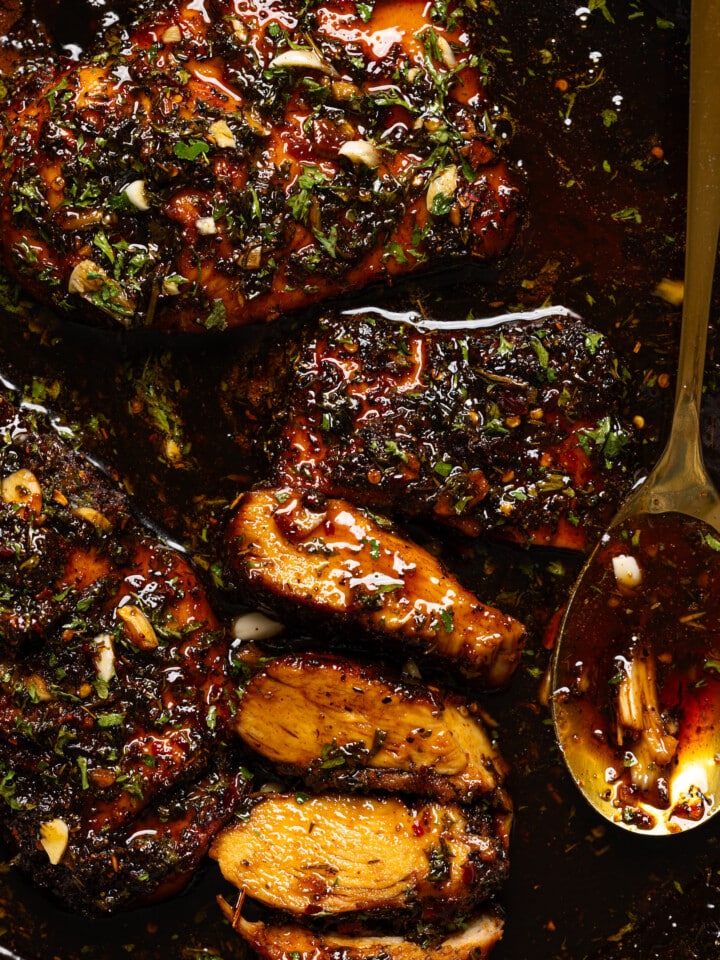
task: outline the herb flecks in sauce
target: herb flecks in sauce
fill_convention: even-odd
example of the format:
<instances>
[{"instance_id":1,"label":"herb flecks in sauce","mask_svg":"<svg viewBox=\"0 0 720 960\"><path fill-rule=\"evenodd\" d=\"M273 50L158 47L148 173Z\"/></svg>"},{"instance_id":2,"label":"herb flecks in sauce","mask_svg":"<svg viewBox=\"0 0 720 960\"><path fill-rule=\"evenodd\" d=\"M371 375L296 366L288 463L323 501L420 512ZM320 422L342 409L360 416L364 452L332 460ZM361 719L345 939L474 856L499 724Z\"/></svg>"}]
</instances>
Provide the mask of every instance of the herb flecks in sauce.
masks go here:
<instances>
[{"instance_id":1,"label":"herb flecks in sauce","mask_svg":"<svg viewBox=\"0 0 720 960\"><path fill-rule=\"evenodd\" d=\"M700 522L675 514L646 515L625 524L603 541L589 568L590 587L577 601L567 627L569 649L588 651L583 660L563 668L564 684L555 694L561 706L563 726L576 731L566 750L591 751L604 758L607 800L616 810L617 817L641 830L652 829L660 817L680 829L684 820L701 820L714 801L708 795L709 772L717 758L705 756L720 720L720 678L716 668L720 658L720 559L715 532Z\"/></svg>"}]
</instances>

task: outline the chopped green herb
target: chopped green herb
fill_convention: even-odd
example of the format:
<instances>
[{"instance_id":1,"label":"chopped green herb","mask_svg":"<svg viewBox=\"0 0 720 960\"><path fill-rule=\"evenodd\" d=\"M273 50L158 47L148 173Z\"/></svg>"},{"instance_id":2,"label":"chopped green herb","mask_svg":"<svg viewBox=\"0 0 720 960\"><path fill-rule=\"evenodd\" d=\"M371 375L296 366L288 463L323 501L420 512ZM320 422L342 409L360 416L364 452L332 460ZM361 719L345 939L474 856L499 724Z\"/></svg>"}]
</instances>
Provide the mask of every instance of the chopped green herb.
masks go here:
<instances>
[{"instance_id":1,"label":"chopped green herb","mask_svg":"<svg viewBox=\"0 0 720 960\"><path fill-rule=\"evenodd\" d=\"M207 713L206 720L206 725L209 730L215 730L217 725L217 707L214 705L209 708Z\"/></svg>"},{"instance_id":2,"label":"chopped green herb","mask_svg":"<svg viewBox=\"0 0 720 960\"><path fill-rule=\"evenodd\" d=\"M615 23L614 17L608 9L606 4L606 0L589 0L588 7L590 11L600 10L607 21L611 23Z\"/></svg>"},{"instance_id":3,"label":"chopped green herb","mask_svg":"<svg viewBox=\"0 0 720 960\"><path fill-rule=\"evenodd\" d=\"M720 541L716 537L709 533L703 535L703 543L711 549L716 552L720 552Z\"/></svg>"},{"instance_id":4,"label":"chopped green herb","mask_svg":"<svg viewBox=\"0 0 720 960\"><path fill-rule=\"evenodd\" d=\"M605 339L602 333L589 333L585 335L585 344L591 356L595 356L600 343Z\"/></svg>"},{"instance_id":5,"label":"chopped green herb","mask_svg":"<svg viewBox=\"0 0 720 960\"><path fill-rule=\"evenodd\" d=\"M379 559L381 554L380 543L377 539L373 538L369 538L362 541L370 546L370 555L373 560Z\"/></svg>"},{"instance_id":6,"label":"chopped green herb","mask_svg":"<svg viewBox=\"0 0 720 960\"><path fill-rule=\"evenodd\" d=\"M393 592L404 587L404 582L388 582L379 584L376 588L376 592L382 594Z\"/></svg>"},{"instance_id":7,"label":"chopped green herb","mask_svg":"<svg viewBox=\"0 0 720 960\"><path fill-rule=\"evenodd\" d=\"M227 311L224 302L220 299L215 299L212 304L212 309L202 322L202 325L208 330L213 330L224 331L227 327Z\"/></svg>"},{"instance_id":8,"label":"chopped green herb","mask_svg":"<svg viewBox=\"0 0 720 960\"><path fill-rule=\"evenodd\" d=\"M594 429L586 428L580 430L578 436L581 448L589 455L591 451L591 443L601 449L608 468L612 461L629 442L629 437L622 427L613 423L611 417L607 416L600 420Z\"/></svg>"},{"instance_id":9,"label":"chopped green herb","mask_svg":"<svg viewBox=\"0 0 720 960\"><path fill-rule=\"evenodd\" d=\"M447 843L442 837L439 844L428 852L429 868L428 879L434 883L441 883L448 879L450 875L450 850Z\"/></svg>"},{"instance_id":10,"label":"chopped green herb","mask_svg":"<svg viewBox=\"0 0 720 960\"><path fill-rule=\"evenodd\" d=\"M372 16L374 7L374 3L360 2L356 0L355 5L356 11L361 20L366 23L369 22Z\"/></svg>"},{"instance_id":11,"label":"chopped green herb","mask_svg":"<svg viewBox=\"0 0 720 960\"><path fill-rule=\"evenodd\" d=\"M97 719L98 727L103 728L118 727L123 725L126 716L122 713L109 713L98 715Z\"/></svg>"},{"instance_id":12,"label":"chopped green herb","mask_svg":"<svg viewBox=\"0 0 720 960\"><path fill-rule=\"evenodd\" d=\"M385 454L397 457L397 458L406 463L408 462L408 456L399 446L396 441L390 440L385 441L384 450Z\"/></svg>"},{"instance_id":13,"label":"chopped green herb","mask_svg":"<svg viewBox=\"0 0 720 960\"><path fill-rule=\"evenodd\" d=\"M529 342L538 359L540 365L543 369L547 368L549 360L549 353L540 340L536 337L532 337Z\"/></svg>"},{"instance_id":14,"label":"chopped green herb","mask_svg":"<svg viewBox=\"0 0 720 960\"><path fill-rule=\"evenodd\" d=\"M16 800L15 795L16 786L14 782L15 773L9 770L3 770L0 779L0 796L12 810L18 810L23 809L23 805Z\"/></svg>"},{"instance_id":15,"label":"chopped green herb","mask_svg":"<svg viewBox=\"0 0 720 960\"><path fill-rule=\"evenodd\" d=\"M192 161L208 153L210 149L208 142L197 140L192 140L186 143L182 142L176 143L173 148L174 155L179 159Z\"/></svg>"},{"instance_id":16,"label":"chopped green herb","mask_svg":"<svg viewBox=\"0 0 720 960\"><path fill-rule=\"evenodd\" d=\"M505 338L505 337L501 331L496 351L497 355L501 357L509 354L513 352L513 344Z\"/></svg>"},{"instance_id":17,"label":"chopped green herb","mask_svg":"<svg viewBox=\"0 0 720 960\"><path fill-rule=\"evenodd\" d=\"M611 215L613 220L627 222L632 221L638 224L642 223L642 216L636 207L629 207L615 212Z\"/></svg>"},{"instance_id":18,"label":"chopped green herb","mask_svg":"<svg viewBox=\"0 0 720 960\"><path fill-rule=\"evenodd\" d=\"M87 773L87 758L81 756L77 758L77 765L80 772L81 782L81 786L83 790L89 789L89 783Z\"/></svg>"},{"instance_id":19,"label":"chopped green herb","mask_svg":"<svg viewBox=\"0 0 720 960\"><path fill-rule=\"evenodd\" d=\"M618 121L618 115L616 111L611 109L606 109L601 112L601 117L603 124L606 128L610 127Z\"/></svg>"},{"instance_id":20,"label":"chopped green herb","mask_svg":"<svg viewBox=\"0 0 720 960\"><path fill-rule=\"evenodd\" d=\"M111 263L115 263L116 254L104 231L98 231L93 238L93 243L107 258Z\"/></svg>"}]
</instances>

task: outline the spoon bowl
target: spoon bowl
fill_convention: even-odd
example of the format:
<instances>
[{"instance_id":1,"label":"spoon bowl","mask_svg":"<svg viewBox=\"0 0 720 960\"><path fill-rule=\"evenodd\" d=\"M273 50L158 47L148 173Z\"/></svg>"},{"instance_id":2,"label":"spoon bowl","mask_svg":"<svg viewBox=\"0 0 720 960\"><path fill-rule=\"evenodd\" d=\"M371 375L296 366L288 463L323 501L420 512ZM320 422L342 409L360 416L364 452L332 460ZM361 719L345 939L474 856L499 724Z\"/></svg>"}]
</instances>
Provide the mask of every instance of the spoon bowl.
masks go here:
<instances>
[{"instance_id":1,"label":"spoon bowl","mask_svg":"<svg viewBox=\"0 0 720 960\"><path fill-rule=\"evenodd\" d=\"M675 835L705 822L720 809L720 498L702 463L700 411L708 323L720 223L720 63L715 47L720 33L720 4L713 0L693 0L691 12L690 119L685 287L675 401L668 443L657 465L623 505L582 570L568 603L556 644L551 673L552 707L556 734L570 774L592 806L615 825L647 835Z\"/></svg>"}]
</instances>

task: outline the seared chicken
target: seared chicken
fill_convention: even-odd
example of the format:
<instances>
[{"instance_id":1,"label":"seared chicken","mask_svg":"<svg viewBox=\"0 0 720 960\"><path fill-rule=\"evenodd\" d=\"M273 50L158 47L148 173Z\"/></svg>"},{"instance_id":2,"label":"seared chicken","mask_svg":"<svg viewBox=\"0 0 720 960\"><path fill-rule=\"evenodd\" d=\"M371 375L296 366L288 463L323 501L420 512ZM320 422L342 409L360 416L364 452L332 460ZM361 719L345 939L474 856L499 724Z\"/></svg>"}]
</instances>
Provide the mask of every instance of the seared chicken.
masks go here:
<instances>
[{"instance_id":1,"label":"seared chicken","mask_svg":"<svg viewBox=\"0 0 720 960\"><path fill-rule=\"evenodd\" d=\"M309 5L253 0L176 0L151 6L129 29L111 28L79 62L58 61L23 84L5 108L0 144L5 162L0 173L0 245L9 268L37 298L96 323L187 331L218 330L272 317L375 281L456 257L496 258L508 248L517 224L518 188L497 148L494 125L504 111L489 100L479 18L469 5L380 1L360 7L350 0L327 0Z\"/></svg>"},{"instance_id":2,"label":"seared chicken","mask_svg":"<svg viewBox=\"0 0 720 960\"><path fill-rule=\"evenodd\" d=\"M494 891L507 873L511 806L504 787L505 764L470 703L429 686L396 682L374 667L314 654L281 656L231 678L228 664L240 665L196 575L185 559L140 525L124 493L56 436L37 427L32 417L3 401L0 411L0 630L4 644L0 664L0 779L4 804L0 824L20 866L73 910L86 914L110 912L167 896L188 881L220 829L234 816L241 819L215 842L214 851L227 875L257 901L300 916L321 909L334 913L418 914L431 923L478 903ZM446 656L491 676L511 669L521 626L480 604L423 552L358 512L348 527L348 505L327 504L323 529L317 531L317 508L286 500L281 518L272 516L279 492L247 494L243 502L282 537L323 544L357 572L369 558L374 569L367 589L381 588L386 564L416 586L436 628L405 625L406 587L373 628L427 648L437 632ZM295 784L301 776L315 796L250 797L248 767ZM345 860L331 867L332 882L321 888L331 843L346 828ZM285 851L282 867L273 861L272 849Z\"/></svg>"},{"instance_id":3,"label":"seared chicken","mask_svg":"<svg viewBox=\"0 0 720 960\"><path fill-rule=\"evenodd\" d=\"M261 796L246 818L221 831L210 850L225 878L254 900L297 916L342 915L362 912L411 911L429 919L447 918L466 910L493 892L508 870L505 846L481 814L454 804L412 803L394 797L361 797L342 794L329 794L313 797L279 794Z\"/></svg>"},{"instance_id":4,"label":"seared chicken","mask_svg":"<svg viewBox=\"0 0 720 960\"><path fill-rule=\"evenodd\" d=\"M488 534L524 544L584 549L594 542L606 519L632 482L637 456L633 427L622 419L623 382L618 362L605 338L576 317L550 310L539 318L445 331L441 323L401 322L371 311L327 316L314 326L307 327L260 361L240 362L226 405L239 441L268 458L273 482L338 497L402 519L417 518L448 524L470 535Z\"/></svg>"},{"instance_id":5,"label":"seared chicken","mask_svg":"<svg viewBox=\"0 0 720 960\"><path fill-rule=\"evenodd\" d=\"M253 922L245 919L239 911L234 911L221 899L220 904L229 921L260 955L268 960L333 960L455 960L485 960L502 936L503 922L495 913L486 912L470 921L464 929L443 939L420 944L400 936L366 933L350 934L346 933L314 932L295 923L271 924L260 921Z\"/></svg>"},{"instance_id":6,"label":"seared chicken","mask_svg":"<svg viewBox=\"0 0 720 960\"><path fill-rule=\"evenodd\" d=\"M250 595L263 598L263 602L330 618L337 626L365 633L392 652L428 657L451 663L467 677L477 677L489 687L506 683L518 662L524 630L520 622L479 601L426 550L346 501L328 499L283 488L254 490L242 496L227 530L227 550L231 569Z\"/></svg>"},{"instance_id":7,"label":"seared chicken","mask_svg":"<svg viewBox=\"0 0 720 960\"><path fill-rule=\"evenodd\" d=\"M246 686L233 725L244 742L283 771L302 777L310 786L373 789L423 794L447 801L471 802L480 798L505 814L510 804L503 788L505 765L476 710L460 697L442 693L435 687L391 680L370 664L362 666L350 659L304 655L278 656L262 667Z\"/></svg>"},{"instance_id":8,"label":"seared chicken","mask_svg":"<svg viewBox=\"0 0 720 960\"><path fill-rule=\"evenodd\" d=\"M0 726L0 781L2 785L2 831L21 867L75 910L85 913L107 911L152 898L188 879L219 826L231 815L243 778L236 772L210 761L226 733L231 702L226 671L228 642L188 561L139 525L126 497L54 435L36 430L30 418L0 399Z\"/></svg>"}]
</instances>

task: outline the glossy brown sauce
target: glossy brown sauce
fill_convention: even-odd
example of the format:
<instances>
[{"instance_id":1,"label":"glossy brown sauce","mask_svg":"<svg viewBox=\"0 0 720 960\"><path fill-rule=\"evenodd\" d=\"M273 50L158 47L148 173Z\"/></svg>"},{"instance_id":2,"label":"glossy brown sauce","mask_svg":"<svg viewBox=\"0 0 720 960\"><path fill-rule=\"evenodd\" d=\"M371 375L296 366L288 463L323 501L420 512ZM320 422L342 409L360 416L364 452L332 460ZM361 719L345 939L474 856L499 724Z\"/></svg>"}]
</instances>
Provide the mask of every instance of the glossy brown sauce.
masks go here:
<instances>
[{"instance_id":1,"label":"glossy brown sauce","mask_svg":"<svg viewBox=\"0 0 720 960\"><path fill-rule=\"evenodd\" d=\"M694 752L707 743L711 768L715 765L713 745L720 720L720 542L717 531L700 522L677 514L646 515L622 525L606 538L588 566L586 588L576 598L563 632L567 654L560 659L557 696L565 729L574 731L566 750L586 750L605 769L604 782L596 788L607 793L608 813L639 830L650 830L662 819L677 831L702 820L714 805L704 764L696 764L696 779L685 783Z\"/></svg>"},{"instance_id":2,"label":"glossy brown sauce","mask_svg":"<svg viewBox=\"0 0 720 960\"><path fill-rule=\"evenodd\" d=\"M419 307L443 320L495 314L509 307L536 308L548 299L572 307L611 336L637 386L633 415L644 417L647 461L652 462L671 397L679 314L651 294L659 279L681 275L685 127L686 29L673 3L619 2L595 5L592 13L564 0L535 3L516 0L497 9L484 4L498 89L507 99L514 129L512 151L527 172L530 188L528 220L516 251L501 277L476 268L462 269L367 293L352 301L402 311ZM500 900L507 914L506 936L494 954L495 960L585 960L707 960L717 948L720 854L714 832L703 829L665 844L615 834L583 803L564 771L537 688L549 656L542 639L551 614L564 600L579 564L578 557L522 552L459 539L443 553L467 584L528 623L530 635L524 662L509 691L487 701L511 766L517 820L512 842L512 874ZM84 448L107 463L136 496L141 509L190 547L209 571L214 561L207 545L238 489L256 474L256 466L239 454L217 400L232 357L248 340L282 338L282 326L191 344L146 336L132 339L57 323L14 300L0 327L0 375L31 401L46 405L75 428ZM211 867L177 900L113 920L83 924L58 910L10 868L0 875L0 944L30 960L62 959L206 960L244 957L244 946L220 917L214 898L221 884ZM4 64L41 51L40 19L65 54L83 47L104 19L125 14L122 8L86 0L38 0L28 20L15 26ZM717 429L715 335L712 330L704 433L710 445ZM159 420L169 412L182 457L169 459ZM0 33L12 29L14 12L1 9ZM708 445L708 461L713 468L719 455Z\"/></svg>"}]
</instances>

